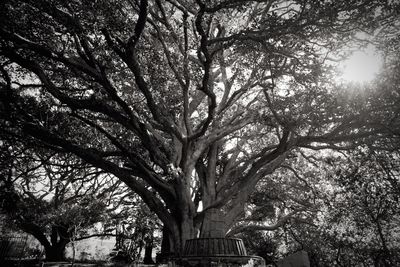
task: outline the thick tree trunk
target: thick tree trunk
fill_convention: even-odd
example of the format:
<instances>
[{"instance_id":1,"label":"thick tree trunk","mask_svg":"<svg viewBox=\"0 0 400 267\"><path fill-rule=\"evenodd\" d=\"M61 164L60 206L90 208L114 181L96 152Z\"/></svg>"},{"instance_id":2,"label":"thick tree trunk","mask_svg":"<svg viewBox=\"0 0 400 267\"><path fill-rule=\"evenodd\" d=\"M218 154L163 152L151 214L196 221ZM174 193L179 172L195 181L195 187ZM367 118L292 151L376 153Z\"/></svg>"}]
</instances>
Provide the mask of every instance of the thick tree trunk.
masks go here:
<instances>
[{"instance_id":1,"label":"thick tree trunk","mask_svg":"<svg viewBox=\"0 0 400 267\"><path fill-rule=\"evenodd\" d=\"M69 241L68 239L60 238L57 232L53 226L52 231L50 238L51 242L49 242L48 237L45 235L40 227L32 223L24 223L21 227L23 231L32 235L38 240L45 250L45 256L47 261L60 261L64 260L65 256L65 248Z\"/></svg>"},{"instance_id":2,"label":"thick tree trunk","mask_svg":"<svg viewBox=\"0 0 400 267\"><path fill-rule=\"evenodd\" d=\"M189 216L184 217L184 220L180 221L179 227L174 232L166 228L163 231L163 237L160 258L160 260L165 259L171 256L176 257L180 257L184 250L186 240L200 237L201 238L223 238L226 234L230 223L226 221L227 216L219 209L210 209L205 212L201 223L198 228L195 225L194 219Z\"/></svg>"},{"instance_id":3,"label":"thick tree trunk","mask_svg":"<svg viewBox=\"0 0 400 267\"><path fill-rule=\"evenodd\" d=\"M55 245L45 247L45 253L46 261L63 261L65 258L65 248L67 243L65 242L60 242Z\"/></svg>"},{"instance_id":4,"label":"thick tree trunk","mask_svg":"<svg viewBox=\"0 0 400 267\"><path fill-rule=\"evenodd\" d=\"M157 255L157 263L163 263L167 261L169 257L173 254L172 247L172 243L171 235L167 227L165 226L163 226L162 230L162 234L161 249L160 254Z\"/></svg>"},{"instance_id":5,"label":"thick tree trunk","mask_svg":"<svg viewBox=\"0 0 400 267\"><path fill-rule=\"evenodd\" d=\"M179 222L179 226L175 229L172 231L170 231L171 237L170 235L170 239L172 242L170 244L170 248L173 253L175 257L179 257L183 251L185 243L186 240L191 239L196 237L194 226L194 222L193 218L190 218L186 216L186 217Z\"/></svg>"},{"instance_id":6,"label":"thick tree trunk","mask_svg":"<svg viewBox=\"0 0 400 267\"><path fill-rule=\"evenodd\" d=\"M179 257L183 251L186 240L191 239L196 237L196 231L194 223L194 220L196 213L194 204L191 198L190 187L189 179L183 178L180 182L175 185L175 191L178 192L177 197L177 205L173 207L172 211L173 222L170 222L167 224L170 236L172 240L171 249L174 253L175 257Z\"/></svg>"},{"instance_id":7,"label":"thick tree trunk","mask_svg":"<svg viewBox=\"0 0 400 267\"><path fill-rule=\"evenodd\" d=\"M201 238L221 238L225 237L225 235L227 231L227 223L225 220L225 216L224 215L220 210L216 209L211 209L206 211L204 217L201 228L200 235Z\"/></svg>"},{"instance_id":8,"label":"thick tree trunk","mask_svg":"<svg viewBox=\"0 0 400 267\"><path fill-rule=\"evenodd\" d=\"M196 230L194 226L194 220L191 216L185 215L182 216L182 213L181 213L173 217L176 219L167 223L164 223L162 244L161 245L161 252L158 257L158 262L164 262L170 258L175 258L181 256L184 249L185 241L189 239L196 238Z\"/></svg>"}]
</instances>

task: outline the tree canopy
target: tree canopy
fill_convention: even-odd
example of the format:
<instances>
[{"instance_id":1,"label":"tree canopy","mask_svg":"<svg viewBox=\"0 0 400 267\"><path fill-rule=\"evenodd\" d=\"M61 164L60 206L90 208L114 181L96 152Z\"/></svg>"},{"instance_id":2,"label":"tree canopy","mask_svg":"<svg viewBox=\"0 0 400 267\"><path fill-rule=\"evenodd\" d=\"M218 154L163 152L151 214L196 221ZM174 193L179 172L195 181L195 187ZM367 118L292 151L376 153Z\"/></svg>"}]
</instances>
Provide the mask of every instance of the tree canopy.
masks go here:
<instances>
[{"instance_id":1,"label":"tree canopy","mask_svg":"<svg viewBox=\"0 0 400 267\"><path fill-rule=\"evenodd\" d=\"M148 0L132 1L117 0L111 1L5 0L0 4L1 124L6 135L39 143L54 151L74 154L87 163L115 176L143 199L146 204L159 218L168 230L173 250L179 254L185 240L198 236L224 236L237 220L244 216L244 205L260 180L266 180L284 163L297 164L296 158L322 149L345 150L365 144L386 149L399 135L398 110L398 87L372 87L362 90L353 90L333 83L332 62L344 56L343 48L357 39L359 31L371 33L395 21L398 4L393 1L256 1L244 0L224 1Z\"/></svg>"}]
</instances>

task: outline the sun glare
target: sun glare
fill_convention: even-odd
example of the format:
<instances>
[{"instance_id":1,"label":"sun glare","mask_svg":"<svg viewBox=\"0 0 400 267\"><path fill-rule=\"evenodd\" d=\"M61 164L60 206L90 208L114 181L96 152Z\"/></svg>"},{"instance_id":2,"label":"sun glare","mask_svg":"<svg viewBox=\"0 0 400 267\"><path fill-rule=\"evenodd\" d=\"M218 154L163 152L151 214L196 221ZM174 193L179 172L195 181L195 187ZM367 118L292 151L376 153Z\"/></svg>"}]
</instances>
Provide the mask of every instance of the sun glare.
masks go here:
<instances>
[{"instance_id":1,"label":"sun glare","mask_svg":"<svg viewBox=\"0 0 400 267\"><path fill-rule=\"evenodd\" d=\"M355 51L355 52L351 54L349 58L340 64L339 68L342 73L343 74L339 77L339 81L344 82L355 82L360 83L369 82L373 80L376 76L382 66L382 58L377 52L373 46L369 46L364 50Z\"/></svg>"}]
</instances>

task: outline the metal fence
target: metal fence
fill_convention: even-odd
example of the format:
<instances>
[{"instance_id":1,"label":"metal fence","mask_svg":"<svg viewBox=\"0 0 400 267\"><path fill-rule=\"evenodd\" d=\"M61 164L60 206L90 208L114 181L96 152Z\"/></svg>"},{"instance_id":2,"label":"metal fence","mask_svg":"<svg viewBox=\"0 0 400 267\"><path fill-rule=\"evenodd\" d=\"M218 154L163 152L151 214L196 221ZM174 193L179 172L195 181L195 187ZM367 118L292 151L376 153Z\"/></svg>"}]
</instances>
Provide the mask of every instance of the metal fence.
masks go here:
<instances>
[{"instance_id":1,"label":"metal fence","mask_svg":"<svg viewBox=\"0 0 400 267\"><path fill-rule=\"evenodd\" d=\"M26 250L28 237L27 235L6 235L4 236L0 236L0 261L2 261L6 259L21 259L24 255L24 251Z\"/></svg>"}]
</instances>

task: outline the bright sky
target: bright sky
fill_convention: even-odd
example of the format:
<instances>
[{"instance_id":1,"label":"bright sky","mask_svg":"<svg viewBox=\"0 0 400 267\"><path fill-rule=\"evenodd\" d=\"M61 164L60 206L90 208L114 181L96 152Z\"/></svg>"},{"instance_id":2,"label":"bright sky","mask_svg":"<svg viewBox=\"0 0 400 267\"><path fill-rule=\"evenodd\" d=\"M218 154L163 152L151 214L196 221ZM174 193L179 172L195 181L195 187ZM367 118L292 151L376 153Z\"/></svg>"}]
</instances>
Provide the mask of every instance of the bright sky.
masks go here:
<instances>
[{"instance_id":1,"label":"bright sky","mask_svg":"<svg viewBox=\"0 0 400 267\"><path fill-rule=\"evenodd\" d=\"M370 45L363 50L354 51L350 57L339 65L339 68L342 73L338 80L345 82L360 82L358 83L368 82L374 79L381 68L383 63L382 57L376 50L374 46Z\"/></svg>"}]
</instances>

